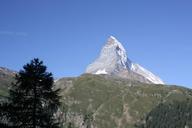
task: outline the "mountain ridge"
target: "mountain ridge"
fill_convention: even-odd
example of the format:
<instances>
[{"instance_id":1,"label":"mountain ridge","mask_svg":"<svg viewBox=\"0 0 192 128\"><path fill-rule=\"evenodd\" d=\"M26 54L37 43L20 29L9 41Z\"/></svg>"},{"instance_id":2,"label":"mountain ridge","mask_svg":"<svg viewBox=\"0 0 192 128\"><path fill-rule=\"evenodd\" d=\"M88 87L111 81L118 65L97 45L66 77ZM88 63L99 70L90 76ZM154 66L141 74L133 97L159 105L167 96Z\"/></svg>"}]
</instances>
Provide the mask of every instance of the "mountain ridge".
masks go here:
<instances>
[{"instance_id":1,"label":"mountain ridge","mask_svg":"<svg viewBox=\"0 0 192 128\"><path fill-rule=\"evenodd\" d=\"M14 81L14 77L16 74L16 72L10 69L4 67L0 67L0 95L8 95L8 88L12 85L10 84Z\"/></svg>"}]
</instances>

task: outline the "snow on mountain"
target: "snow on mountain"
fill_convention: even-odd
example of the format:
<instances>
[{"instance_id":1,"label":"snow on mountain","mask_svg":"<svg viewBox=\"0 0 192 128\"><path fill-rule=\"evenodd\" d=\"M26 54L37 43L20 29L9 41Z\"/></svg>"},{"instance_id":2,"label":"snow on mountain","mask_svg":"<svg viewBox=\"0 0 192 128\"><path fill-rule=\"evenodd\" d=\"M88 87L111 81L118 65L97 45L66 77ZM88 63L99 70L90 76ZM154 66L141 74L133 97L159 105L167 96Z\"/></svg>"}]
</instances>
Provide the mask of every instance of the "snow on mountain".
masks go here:
<instances>
[{"instance_id":1,"label":"snow on mountain","mask_svg":"<svg viewBox=\"0 0 192 128\"><path fill-rule=\"evenodd\" d=\"M99 70L101 70L106 69L104 70L110 74L112 73L119 72L121 70L122 70L126 69L128 65L130 65L132 64L127 62L130 62L127 57L125 49L123 47L120 42L119 42L113 37L111 35L104 47L102 49L99 58L97 58L95 62L88 66L86 72L89 73L94 73L94 74Z\"/></svg>"},{"instance_id":2,"label":"snow on mountain","mask_svg":"<svg viewBox=\"0 0 192 128\"><path fill-rule=\"evenodd\" d=\"M123 46L115 37L111 36L110 36L107 41L107 42L102 49L100 55L93 63L88 66L85 72L87 73L96 74L106 74L121 77L130 79L146 83L163 84L165 83L160 79L160 78L149 71L138 64L132 62L127 56L127 54L125 49Z\"/></svg>"},{"instance_id":3,"label":"snow on mountain","mask_svg":"<svg viewBox=\"0 0 192 128\"><path fill-rule=\"evenodd\" d=\"M157 76L156 76L152 73L138 64L134 63L132 63L131 70L134 72L139 74L143 76L153 83L156 84L164 84L164 82Z\"/></svg>"},{"instance_id":4,"label":"snow on mountain","mask_svg":"<svg viewBox=\"0 0 192 128\"><path fill-rule=\"evenodd\" d=\"M107 71L106 73L105 69L101 70L99 70L94 74L107 74Z\"/></svg>"}]
</instances>

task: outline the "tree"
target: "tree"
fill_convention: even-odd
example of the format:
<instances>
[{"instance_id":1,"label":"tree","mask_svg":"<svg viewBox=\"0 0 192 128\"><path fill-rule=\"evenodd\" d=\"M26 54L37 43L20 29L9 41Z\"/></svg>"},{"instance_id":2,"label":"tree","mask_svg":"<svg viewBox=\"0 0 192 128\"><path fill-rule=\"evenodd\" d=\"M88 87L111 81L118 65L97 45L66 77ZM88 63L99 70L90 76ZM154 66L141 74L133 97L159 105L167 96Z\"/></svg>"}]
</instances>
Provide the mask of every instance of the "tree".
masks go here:
<instances>
[{"instance_id":1,"label":"tree","mask_svg":"<svg viewBox=\"0 0 192 128\"><path fill-rule=\"evenodd\" d=\"M53 90L53 84L54 82L52 74L46 71L47 69L45 65L43 65L43 62L38 59L33 59L31 62L23 66L23 70L20 71L18 75L16 75L16 81L12 86L10 90L10 95L8 103L5 103L0 106L5 110L1 116L5 117L6 114L7 119L6 119L9 124L10 125L15 127L24 128L56 128L60 127L54 116L54 114L57 110L59 105L60 105L58 93L59 93L59 89L57 90Z\"/></svg>"}]
</instances>

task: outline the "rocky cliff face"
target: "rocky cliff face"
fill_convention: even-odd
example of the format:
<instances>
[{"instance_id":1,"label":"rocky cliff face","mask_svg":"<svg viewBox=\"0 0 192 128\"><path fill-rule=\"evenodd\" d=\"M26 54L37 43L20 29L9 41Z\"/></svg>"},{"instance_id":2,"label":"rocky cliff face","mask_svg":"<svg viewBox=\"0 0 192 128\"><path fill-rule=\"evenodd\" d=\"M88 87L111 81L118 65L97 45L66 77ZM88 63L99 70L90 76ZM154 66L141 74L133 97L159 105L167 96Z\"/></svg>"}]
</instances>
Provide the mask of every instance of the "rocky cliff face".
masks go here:
<instances>
[{"instance_id":1,"label":"rocky cliff face","mask_svg":"<svg viewBox=\"0 0 192 128\"><path fill-rule=\"evenodd\" d=\"M104 74L121 77L146 83L160 84L164 84L164 83L160 78L155 75L138 64L132 62L127 56L126 50L125 49L122 45L115 37L111 36L110 36L107 41L107 42L102 49L100 55L93 63L88 66L85 72L87 73L96 74Z\"/></svg>"}]
</instances>

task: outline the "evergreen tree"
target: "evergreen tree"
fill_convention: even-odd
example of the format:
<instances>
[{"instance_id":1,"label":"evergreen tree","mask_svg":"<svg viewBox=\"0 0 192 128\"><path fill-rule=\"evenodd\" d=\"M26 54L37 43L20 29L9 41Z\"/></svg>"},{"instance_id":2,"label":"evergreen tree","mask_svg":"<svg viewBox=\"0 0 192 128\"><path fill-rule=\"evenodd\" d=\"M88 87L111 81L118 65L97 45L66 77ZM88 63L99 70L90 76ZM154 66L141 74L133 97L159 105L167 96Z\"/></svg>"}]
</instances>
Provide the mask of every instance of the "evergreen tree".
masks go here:
<instances>
[{"instance_id":1,"label":"evergreen tree","mask_svg":"<svg viewBox=\"0 0 192 128\"><path fill-rule=\"evenodd\" d=\"M59 90L53 90L53 84L54 82L52 74L46 71L46 66L42 64L44 63L38 59L33 59L30 63L26 64L16 77L16 82L15 82L10 90L10 93L9 102L1 105L1 110L4 110L1 115L2 118L7 117L6 119L9 124L10 125L15 127L24 128L57 128L60 126L59 125L55 119L54 114L57 110L59 105L60 105L59 98L58 94Z\"/></svg>"}]
</instances>

